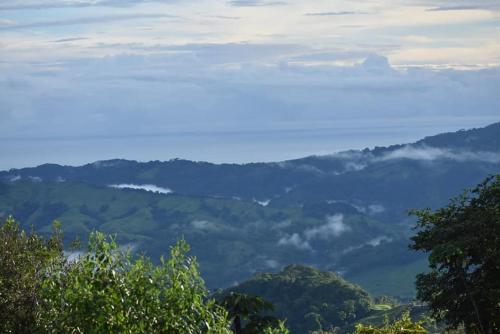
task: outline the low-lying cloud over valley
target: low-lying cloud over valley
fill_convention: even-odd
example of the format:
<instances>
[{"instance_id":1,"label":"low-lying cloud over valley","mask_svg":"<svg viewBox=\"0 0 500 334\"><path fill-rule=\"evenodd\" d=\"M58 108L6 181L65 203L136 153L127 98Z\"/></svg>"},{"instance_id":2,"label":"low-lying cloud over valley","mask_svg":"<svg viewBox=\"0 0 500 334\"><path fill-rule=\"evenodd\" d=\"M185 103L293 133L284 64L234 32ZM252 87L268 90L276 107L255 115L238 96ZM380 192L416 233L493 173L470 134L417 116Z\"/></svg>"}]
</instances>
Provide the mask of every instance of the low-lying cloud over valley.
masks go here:
<instances>
[{"instance_id":1,"label":"low-lying cloud over valley","mask_svg":"<svg viewBox=\"0 0 500 334\"><path fill-rule=\"evenodd\" d=\"M341 214L336 214L325 218L326 222L325 224L306 229L300 233L287 234L281 237L278 242L278 245L283 246L291 246L303 250L312 250L310 242L314 240L327 240L337 238L343 234L352 231L350 227L344 223L344 216Z\"/></svg>"}]
</instances>

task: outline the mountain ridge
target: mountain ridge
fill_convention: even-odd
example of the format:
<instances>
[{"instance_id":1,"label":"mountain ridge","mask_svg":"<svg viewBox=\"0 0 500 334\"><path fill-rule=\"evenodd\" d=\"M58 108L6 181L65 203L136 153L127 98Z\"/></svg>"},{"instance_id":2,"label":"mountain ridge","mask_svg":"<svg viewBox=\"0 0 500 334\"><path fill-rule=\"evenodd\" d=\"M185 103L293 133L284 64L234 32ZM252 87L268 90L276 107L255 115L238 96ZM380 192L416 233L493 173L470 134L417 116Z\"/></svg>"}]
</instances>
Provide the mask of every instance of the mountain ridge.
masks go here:
<instances>
[{"instance_id":1,"label":"mountain ridge","mask_svg":"<svg viewBox=\"0 0 500 334\"><path fill-rule=\"evenodd\" d=\"M141 161L118 158L114 158L102 160L98 160L94 162L76 166L51 163L45 163L37 166L18 168L0 171L1 173L17 171L27 169L64 167L62 168L74 168L104 165L103 167L111 167L105 165L110 163L112 168L113 163L133 163L142 164L157 163L188 162L216 166L240 166L283 163L297 161L310 158L326 158L358 152L372 152L376 153L393 150L407 146L411 146L424 145L432 147L449 147L450 138L453 138L455 143L454 147L456 148L456 142L459 141L461 150L465 147L475 149L486 148L485 151L492 147L498 149L500 148L500 141L496 135L500 132L500 122L496 122L486 126L468 129L463 129L453 132L448 132L427 136L414 142L384 146L376 146L372 149L368 148L360 149L351 149L334 153L321 155L311 155L300 158L271 162L228 163L230 162L216 163L198 160L192 160L180 158L174 158L167 160L157 160ZM490 145L485 145L485 140L481 142L479 147L468 145L476 141L477 137L469 137L479 132L483 134L486 132L488 137L486 139L490 141ZM446 137L446 141L441 140Z\"/></svg>"}]
</instances>

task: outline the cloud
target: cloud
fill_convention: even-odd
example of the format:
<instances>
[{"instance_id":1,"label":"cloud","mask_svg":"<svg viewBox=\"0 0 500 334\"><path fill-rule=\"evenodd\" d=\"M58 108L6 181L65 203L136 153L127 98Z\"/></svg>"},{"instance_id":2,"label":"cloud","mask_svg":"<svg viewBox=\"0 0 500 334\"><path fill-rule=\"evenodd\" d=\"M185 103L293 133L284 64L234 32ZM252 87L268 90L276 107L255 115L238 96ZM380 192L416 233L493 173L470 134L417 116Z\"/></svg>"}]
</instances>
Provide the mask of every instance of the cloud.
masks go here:
<instances>
[{"instance_id":1,"label":"cloud","mask_svg":"<svg viewBox=\"0 0 500 334\"><path fill-rule=\"evenodd\" d=\"M344 172L359 171L365 168L366 168L367 165L364 163L360 163L353 161L347 161L346 163L345 161L344 168L345 168Z\"/></svg>"},{"instance_id":2,"label":"cloud","mask_svg":"<svg viewBox=\"0 0 500 334\"><path fill-rule=\"evenodd\" d=\"M238 16L234 16L218 15L212 15L214 16L210 16L208 17L215 18L225 20L238 20L242 18Z\"/></svg>"},{"instance_id":3,"label":"cloud","mask_svg":"<svg viewBox=\"0 0 500 334\"><path fill-rule=\"evenodd\" d=\"M353 246L348 247L342 251L342 254L346 254L352 252L352 251L360 249L366 246L378 247L382 242L386 242L388 243L393 241L393 238L388 236L380 236L369 240L366 242L359 245Z\"/></svg>"},{"instance_id":4,"label":"cloud","mask_svg":"<svg viewBox=\"0 0 500 334\"><path fill-rule=\"evenodd\" d=\"M441 148L422 146L405 145L401 148L390 152L381 157L375 158L375 161L385 161L397 159L407 159L423 161L433 161L442 159L460 161L458 162L474 161L478 161L492 163L496 163L500 162L500 152L483 152L479 151L475 152L463 150L453 150Z\"/></svg>"},{"instance_id":5,"label":"cloud","mask_svg":"<svg viewBox=\"0 0 500 334\"><path fill-rule=\"evenodd\" d=\"M8 181L11 182L15 182L20 180L23 178L19 175L15 175L11 176L8 176Z\"/></svg>"},{"instance_id":6,"label":"cloud","mask_svg":"<svg viewBox=\"0 0 500 334\"><path fill-rule=\"evenodd\" d=\"M231 6L240 7L254 7L267 6L286 5L287 3L283 1L274 1L254 0L233 0L228 2Z\"/></svg>"},{"instance_id":7,"label":"cloud","mask_svg":"<svg viewBox=\"0 0 500 334\"><path fill-rule=\"evenodd\" d=\"M276 269L280 267L280 263L276 260L272 259L266 259L264 262L264 263L267 267L272 269Z\"/></svg>"},{"instance_id":8,"label":"cloud","mask_svg":"<svg viewBox=\"0 0 500 334\"><path fill-rule=\"evenodd\" d=\"M280 222L274 223L271 227L271 229L284 229L290 227L292 224L293 223L289 220L285 220Z\"/></svg>"},{"instance_id":9,"label":"cloud","mask_svg":"<svg viewBox=\"0 0 500 334\"><path fill-rule=\"evenodd\" d=\"M372 215L382 213L386 211L385 207L383 205L377 204L373 204L368 206L368 211L370 215Z\"/></svg>"},{"instance_id":10,"label":"cloud","mask_svg":"<svg viewBox=\"0 0 500 334\"><path fill-rule=\"evenodd\" d=\"M120 189L128 189L141 190L162 194L169 194L173 192L171 189L155 186L157 185L146 184L142 185L130 184L115 184L113 185L108 186L110 187Z\"/></svg>"},{"instance_id":11,"label":"cloud","mask_svg":"<svg viewBox=\"0 0 500 334\"><path fill-rule=\"evenodd\" d=\"M365 12L347 11L340 11L336 12L316 12L303 14L306 16L338 16L353 15L366 14Z\"/></svg>"},{"instance_id":12,"label":"cloud","mask_svg":"<svg viewBox=\"0 0 500 334\"><path fill-rule=\"evenodd\" d=\"M278 245L283 246L292 246L302 250L310 250L312 249L308 241L307 240L303 240L299 234L298 233L294 233L291 235L287 235L280 238L278 242Z\"/></svg>"},{"instance_id":13,"label":"cloud","mask_svg":"<svg viewBox=\"0 0 500 334\"><path fill-rule=\"evenodd\" d=\"M0 26L5 25L12 25L16 24L16 21L9 19L0 19Z\"/></svg>"},{"instance_id":14,"label":"cloud","mask_svg":"<svg viewBox=\"0 0 500 334\"><path fill-rule=\"evenodd\" d=\"M162 3L172 3L181 2L178 0L77 0L79 1L71 0L12 0L7 4L0 4L0 10L6 11L9 10L33 10L59 8L79 8L103 6L110 7L125 7L145 3L153 2Z\"/></svg>"},{"instance_id":15,"label":"cloud","mask_svg":"<svg viewBox=\"0 0 500 334\"><path fill-rule=\"evenodd\" d=\"M104 23L120 21L125 21L147 19L162 19L169 18L167 19L177 18L176 16L161 14L134 14L114 15L110 15L90 17L86 17L70 19L46 21L43 21L20 24L22 23L0 26L0 31L16 30L27 29L53 27L79 25L86 25L100 23Z\"/></svg>"},{"instance_id":16,"label":"cloud","mask_svg":"<svg viewBox=\"0 0 500 334\"><path fill-rule=\"evenodd\" d=\"M196 220L191 222L191 226L196 229L200 230L213 231L219 230L219 228L215 223L205 220Z\"/></svg>"},{"instance_id":17,"label":"cloud","mask_svg":"<svg viewBox=\"0 0 500 334\"><path fill-rule=\"evenodd\" d=\"M385 236L379 236L366 242L366 245L369 245L375 247L379 246L382 242L391 242L393 239L391 237Z\"/></svg>"},{"instance_id":18,"label":"cloud","mask_svg":"<svg viewBox=\"0 0 500 334\"><path fill-rule=\"evenodd\" d=\"M483 8L479 6L469 5L464 5L462 6L447 6L435 7L427 9L426 11L431 11L429 12L436 11L457 11L470 10L474 10L483 9Z\"/></svg>"},{"instance_id":19,"label":"cloud","mask_svg":"<svg viewBox=\"0 0 500 334\"><path fill-rule=\"evenodd\" d=\"M39 42L39 57L34 61L27 61L22 50L15 52L10 48L3 49L0 76L0 132L2 136L1 152L11 157L5 168L55 161L66 163L83 163L94 160L121 157L144 160L180 157L199 160L239 162L284 160L314 154L327 154L335 151L413 141L424 136L471 126L481 126L498 119L500 101L497 97L500 84L500 69L496 68L469 71L402 68L395 68L384 58L373 57L356 65L311 65L304 61L288 61L301 55L318 54L318 50L295 44L254 44L250 43L158 45L140 44L121 46L126 53L112 54L114 46L107 48L98 37L85 34L88 40L71 42L71 49L60 43ZM340 172L362 168L368 162L363 159L345 159L345 166ZM26 147L28 139L34 140L30 153L20 154ZM49 150L47 145L65 145L64 155L58 148ZM78 58L66 57L66 53L76 51ZM93 152L83 156L76 152ZM86 56L91 49L96 55ZM110 52L109 56L101 56L102 52Z\"/></svg>"},{"instance_id":20,"label":"cloud","mask_svg":"<svg viewBox=\"0 0 500 334\"><path fill-rule=\"evenodd\" d=\"M315 239L328 239L332 237L336 238L345 233L351 230L349 226L345 225L342 214L338 214L331 216L326 216L327 223L310 229L305 230L303 234L308 241Z\"/></svg>"},{"instance_id":21,"label":"cloud","mask_svg":"<svg viewBox=\"0 0 500 334\"><path fill-rule=\"evenodd\" d=\"M60 43L73 42L77 41L88 40L88 38L82 37L71 37L73 38L68 38L60 39L52 41L54 43Z\"/></svg>"},{"instance_id":22,"label":"cloud","mask_svg":"<svg viewBox=\"0 0 500 334\"><path fill-rule=\"evenodd\" d=\"M450 0L403 0L400 2L412 5L425 5L436 6L431 8L431 12L434 8L437 11L457 10L476 9L495 10L500 9L500 3L496 0L454 0L450 6Z\"/></svg>"},{"instance_id":23,"label":"cloud","mask_svg":"<svg viewBox=\"0 0 500 334\"><path fill-rule=\"evenodd\" d=\"M270 199L260 200L253 199L254 202L260 205L265 207L269 205L271 201Z\"/></svg>"}]
</instances>

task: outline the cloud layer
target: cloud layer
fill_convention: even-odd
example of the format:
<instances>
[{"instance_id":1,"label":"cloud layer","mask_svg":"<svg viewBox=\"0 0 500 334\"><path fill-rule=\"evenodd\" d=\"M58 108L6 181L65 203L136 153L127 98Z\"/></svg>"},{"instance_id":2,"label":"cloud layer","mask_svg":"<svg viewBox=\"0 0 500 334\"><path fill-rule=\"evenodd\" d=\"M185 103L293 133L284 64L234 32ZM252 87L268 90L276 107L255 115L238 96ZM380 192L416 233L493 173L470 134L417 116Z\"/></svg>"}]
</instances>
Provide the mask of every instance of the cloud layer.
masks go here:
<instances>
[{"instance_id":1,"label":"cloud layer","mask_svg":"<svg viewBox=\"0 0 500 334\"><path fill-rule=\"evenodd\" d=\"M215 161L234 161L279 160L313 154L323 154L346 149L410 141L424 135L471 126L480 126L498 120L500 76L500 45L498 1L456 1L406 0L382 1L376 5L370 1L304 1L240 0L234 1L112 0L13 0L0 4L0 153L11 158L5 168L52 161L74 163L117 157L137 159L168 159L176 156ZM348 168L355 170L364 166L352 163Z\"/></svg>"}]
</instances>

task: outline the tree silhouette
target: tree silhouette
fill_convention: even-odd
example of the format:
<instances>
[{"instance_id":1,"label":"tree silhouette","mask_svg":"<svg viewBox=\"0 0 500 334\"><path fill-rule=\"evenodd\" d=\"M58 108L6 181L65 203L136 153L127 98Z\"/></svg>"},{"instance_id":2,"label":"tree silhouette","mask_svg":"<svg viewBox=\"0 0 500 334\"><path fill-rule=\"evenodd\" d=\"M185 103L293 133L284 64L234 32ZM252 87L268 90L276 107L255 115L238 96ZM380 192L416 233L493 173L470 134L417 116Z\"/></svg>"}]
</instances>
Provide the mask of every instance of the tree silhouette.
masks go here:
<instances>
[{"instance_id":1,"label":"tree silhouette","mask_svg":"<svg viewBox=\"0 0 500 334\"><path fill-rule=\"evenodd\" d=\"M429 253L430 272L417 275L417 298L428 303L434 317L447 323L450 328L456 328L463 325L467 333L478 333L487 334L500 333L500 181L500 175L488 178L474 189L466 192L461 196L452 200L449 205L434 212L428 209L414 212L419 220L417 226L419 231L412 239L411 248Z\"/></svg>"}]
</instances>

